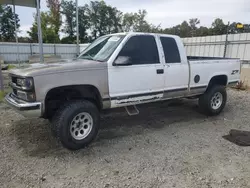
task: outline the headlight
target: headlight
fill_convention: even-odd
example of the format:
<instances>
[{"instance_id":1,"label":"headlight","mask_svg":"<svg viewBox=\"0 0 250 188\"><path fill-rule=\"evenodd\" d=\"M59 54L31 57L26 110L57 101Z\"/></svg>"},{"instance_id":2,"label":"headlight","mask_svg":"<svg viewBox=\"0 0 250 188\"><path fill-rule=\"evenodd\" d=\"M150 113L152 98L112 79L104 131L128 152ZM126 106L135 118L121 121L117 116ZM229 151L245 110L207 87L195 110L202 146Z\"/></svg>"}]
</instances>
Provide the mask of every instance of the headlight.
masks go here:
<instances>
[{"instance_id":1,"label":"headlight","mask_svg":"<svg viewBox=\"0 0 250 188\"><path fill-rule=\"evenodd\" d=\"M34 86L33 82L33 78L17 78L16 84L22 88L22 89L27 90L31 90Z\"/></svg>"}]
</instances>

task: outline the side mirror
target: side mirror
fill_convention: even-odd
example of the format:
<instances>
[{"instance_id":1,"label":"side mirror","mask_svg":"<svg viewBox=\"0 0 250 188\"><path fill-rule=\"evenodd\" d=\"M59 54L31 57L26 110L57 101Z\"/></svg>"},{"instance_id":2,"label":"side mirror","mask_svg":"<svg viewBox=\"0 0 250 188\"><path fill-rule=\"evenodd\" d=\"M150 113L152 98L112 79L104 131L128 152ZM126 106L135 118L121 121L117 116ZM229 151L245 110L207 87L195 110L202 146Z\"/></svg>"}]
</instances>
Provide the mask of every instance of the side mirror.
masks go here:
<instances>
[{"instance_id":1,"label":"side mirror","mask_svg":"<svg viewBox=\"0 0 250 188\"><path fill-rule=\"evenodd\" d=\"M127 56L120 56L113 62L113 66L125 66L132 65L131 58Z\"/></svg>"}]
</instances>

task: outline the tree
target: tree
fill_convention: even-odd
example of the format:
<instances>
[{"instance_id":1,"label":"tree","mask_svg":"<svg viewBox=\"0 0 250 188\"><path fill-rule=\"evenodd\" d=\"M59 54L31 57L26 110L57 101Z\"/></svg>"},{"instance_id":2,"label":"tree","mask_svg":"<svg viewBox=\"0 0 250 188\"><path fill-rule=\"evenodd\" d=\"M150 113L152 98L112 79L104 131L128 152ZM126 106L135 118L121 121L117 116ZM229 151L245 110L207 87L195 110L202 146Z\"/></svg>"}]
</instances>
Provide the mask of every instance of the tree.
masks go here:
<instances>
[{"instance_id":1,"label":"tree","mask_svg":"<svg viewBox=\"0 0 250 188\"><path fill-rule=\"evenodd\" d=\"M196 36L206 36L211 35L211 29L206 27L201 26L201 27L197 29Z\"/></svg>"},{"instance_id":2,"label":"tree","mask_svg":"<svg viewBox=\"0 0 250 188\"><path fill-rule=\"evenodd\" d=\"M180 37L190 37L191 35L191 33L192 27L188 25L190 24L187 23L187 21L183 21L181 25L180 26Z\"/></svg>"},{"instance_id":3,"label":"tree","mask_svg":"<svg viewBox=\"0 0 250 188\"><path fill-rule=\"evenodd\" d=\"M87 31L90 26L89 21L89 17L87 15L87 9L86 5L82 7L79 7L78 13L79 15L79 39L81 43L89 42L89 38L87 34Z\"/></svg>"},{"instance_id":4,"label":"tree","mask_svg":"<svg viewBox=\"0 0 250 188\"><path fill-rule=\"evenodd\" d=\"M66 35L67 36L63 38L61 42L64 43L75 43L76 41L76 6L75 2L62 0L62 1L61 5L62 9L61 13L65 16L65 25L63 29L62 30ZM89 17L87 14L88 6L86 5L84 6L80 6L78 7L78 11L79 17L78 15L79 21L79 39L81 43L88 42L89 42L89 38L87 34L87 30L89 29L90 25L89 21Z\"/></svg>"},{"instance_id":5,"label":"tree","mask_svg":"<svg viewBox=\"0 0 250 188\"><path fill-rule=\"evenodd\" d=\"M249 33L250 31L250 24L244 24L244 27L243 32Z\"/></svg>"},{"instance_id":6,"label":"tree","mask_svg":"<svg viewBox=\"0 0 250 188\"><path fill-rule=\"evenodd\" d=\"M133 31L134 29L134 25L136 21L136 15L133 13L126 13L123 15L122 24L122 30L125 32Z\"/></svg>"},{"instance_id":7,"label":"tree","mask_svg":"<svg viewBox=\"0 0 250 188\"><path fill-rule=\"evenodd\" d=\"M61 5L60 0L47 0L47 6L50 10L49 15L51 27L54 31L54 32L57 36L57 40L55 41L60 41L59 36L59 32L62 22L61 18L60 9Z\"/></svg>"},{"instance_id":8,"label":"tree","mask_svg":"<svg viewBox=\"0 0 250 188\"><path fill-rule=\"evenodd\" d=\"M58 42L58 36L55 32L53 27L50 21L51 20L50 16L48 12L41 12L41 25L43 41L45 43L54 43ZM37 32L38 34L36 15L34 17L34 22L31 28L30 27L30 31L27 32L29 35L32 42L38 42L38 37Z\"/></svg>"},{"instance_id":9,"label":"tree","mask_svg":"<svg viewBox=\"0 0 250 188\"><path fill-rule=\"evenodd\" d=\"M192 30L193 30L197 29L197 25L200 24L200 20L197 18L191 18L189 21L190 26Z\"/></svg>"},{"instance_id":10,"label":"tree","mask_svg":"<svg viewBox=\"0 0 250 188\"><path fill-rule=\"evenodd\" d=\"M125 13L123 16L122 23L122 27L123 31L128 32L128 31L143 32L152 32L157 33L162 32L160 25L156 26L152 24L150 24L146 21L147 11L145 10L140 10L136 13Z\"/></svg>"},{"instance_id":11,"label":"tree","mask_svg":"<svg viewBox=\"0 0 250 188\"><path fill-rule=\"evenodd\" d=\"M183 21L182 23L169 28L162 29L160 25L153 25L147 21L147 10L138 10L138 12L127 13L123 13L115 7L106 4L103 0L99 1L96 0L82 6L78 7L79 19L79 37L80 43L90 42L100 36L107 34L120 32L122 31L127 32L131 31L140 32L145 32L162 33L178 35L183 37L215 35L225 34L227 30L227 27L220 18L215 19L210 28L199 26L200 22L199 18L192 18L187 21ZM76 7L75 0L46 0L48 6L50 10L49 12L44 12L42 16L42 26L44 41L47 42L58 42L60 28L62 24L62 20L65 20L61 31L65 34L65 37L61 39L61 43L76 43ZM229 33L238 33L250 31L250 25L246 24L243 30L235 28L236 22L229 25ZM31 39L37 42L37 34L36 21L35 21L29 33Z\"/></svg>"},{"instance_id":12,"label":"tree","mask_svg":"<svg viewBox=\"0 0 250 188\"><path fill-rule=\"evenodd\" d=\"M176 25L176 26L169 28L165 28L163 31L164 34L168 34L181 36L180 35L181 29L181 25Z\"/></svg>"},{"instance_id":13,"label":"tree","mask_svg":"<svg viewBox=\"0 0 250 188\"><path fill-rule=\"evenodd\" d=\"M114 7L108 5L103 1L91 1L89 5L85 5L86 7L86 15L89 19L90 28L92 39L95 39L100 36L107 34L121 31L121 27L122 13Z\"/></svg>"},{"instance_id":14,"label":"tree","mask_svg":"<svg viewBox=\"0 0 250 188\"><path fill-rule=\"evenodd\" d=\"M4 6L0 6L0 40L5 41L14 41L15 39L15 17L16 19L16 23L17 29L20 27L18 15L13 13L11 8L10 6L2 5Z\"/></svg>"},{"instance_id":15,"label":"tree","mask_svg":"<svg viewBox=\"0 0 250 188\"><path fill-rule=\"evenodd\" d=\"M172 28L171 28L170 32L171 30L171 34L180 36L181 26L179 25L177 25Z\"/></svg>"},{"instance_id":16,"label":"tree","mask_svg":"<svg viewBox=\"0 0 250 188\"><path fill-rule=\"evenodd\" d=\"M189 20L189 22L191 29L191 36L195 36L196 35L197 25L200 24L200 20L197 18L193 18Z\"/></svg>"},{"instance_id":17,"label":"tree","mask_svg":"<svg viewBox=\"0 0 250 188\"><path fill-rule=\"evenodd\" d=\"M109 6L107 6L108 17L107 22L107 32L110 33L116 33L121 31L122 29L122 23L121 25L122 17L122 12L117 9L117 8Z\"/></svg>"},{"instance_id":18,"label":"tree","mask_svg":"<svg viewBox=\"0 0 250 188\"><path fill-rule=\"evenodd\" d=\"M34 43L38 42L38 31L37 26L36 15L34 15L34 21L31 28L30 27L30 31L27 31L28 36L29 34L30 41ZM44 32L43 29L42 32Z\"/></svg>"},{"instance_id":19,"label":"tree","mask_svg":"<svg viewBox=\"0 0 250 188\"><path fill-rule=\"evenodd\" d=\"M218 18L217 19L216 18L212 24L212 34L215 35L219 35L226 34L227 30L227 25L225 25L222 19Z\"/></svg>"},{"instance_id":20,"label":"tree","mask_svg":"<svg viewBox=\"0 0 250 188\"><path fill-rule=\"evenodd\" d=\"M151 24L150 25L150 32L155 33L163 33L161 26L162 25L156 25L158 26Z\"/></svg>"},{"instance_id":21,"label":"tree","mask_svg":"<svg viewBox=\"0 0 250 188\"><path fill-rule=\"evenodd\" d=\"M65 17L65 25L62 31L66 34L69 39L71 39L72 43L75 39L76 25L76 4L72 1L70 1L62 0L61 5L62 10L61 12Z\"/></svg>"},{"instance_id":22,"label":"tree","mask_svg":"<svg viewBox=\"0 0 250 188\"><path fill-rule=\"evenodd\" d=\"M135 15L136 20L135 25L134 27L135 31L142 32L150 32L151 30L151 26L146 20L147 11L145 10L139 10L137 14L136 12Z\"/></svg>"},{"instance_id":23,"label":"tree","mask_svg":"<svg viewBox=\"0 0 250 188\"><path fill-rule=\"evenodd\" d=\"M31 42L29 37L24 37L20 36L22 37L18 37L18 41L21 43L30 43Z\"/></svg>"}]
</instances>

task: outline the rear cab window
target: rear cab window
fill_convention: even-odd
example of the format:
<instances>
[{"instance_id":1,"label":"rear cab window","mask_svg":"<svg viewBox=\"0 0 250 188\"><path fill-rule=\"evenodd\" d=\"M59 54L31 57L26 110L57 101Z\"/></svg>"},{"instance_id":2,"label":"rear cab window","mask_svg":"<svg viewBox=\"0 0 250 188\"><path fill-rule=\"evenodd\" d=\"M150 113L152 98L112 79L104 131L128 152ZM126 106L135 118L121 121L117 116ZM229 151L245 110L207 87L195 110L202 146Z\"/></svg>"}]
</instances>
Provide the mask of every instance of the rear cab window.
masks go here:
<instances>
[{"instance_id":1,"label":"rear cab window","mask_svg":"<svg viewBox=\"0 0 250 188\"><path fill-rule=\"evenodd\" d=\"M160 37L160 39L163 49L165 57L165 61L167 61L164 63L181 63L180 55L178 47L175 39L170 37Z\"/></svg>"},{"instance_id":2,"label":"rear cab window","mask_svg":"<svg viewBox=\"0 0 250 188\"><path fill-rule=\"evenodd\" d=\"M151 64L160 64L159 55L157 46L156 41L154 36L148 35L136 35L131 37L130 37L120 52L118 56L125 56L129 57L132 63L132 65Z\"/></svg>"}]
</instances>

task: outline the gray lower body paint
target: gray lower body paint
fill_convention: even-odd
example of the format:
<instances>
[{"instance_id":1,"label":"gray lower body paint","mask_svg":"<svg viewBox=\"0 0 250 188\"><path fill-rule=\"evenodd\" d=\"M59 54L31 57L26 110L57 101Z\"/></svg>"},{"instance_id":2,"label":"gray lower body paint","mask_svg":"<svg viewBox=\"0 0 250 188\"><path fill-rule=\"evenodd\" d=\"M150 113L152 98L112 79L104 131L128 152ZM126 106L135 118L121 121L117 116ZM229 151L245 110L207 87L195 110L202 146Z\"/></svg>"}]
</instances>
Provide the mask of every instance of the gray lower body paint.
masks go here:
<instances>
[{"instance_id":1,"label":"gray lower body paint","mask_svg":"<svg viewBox=\"0 0 250 188\"><path fill-rule=\"evenodd\" d=\"M169 100L175 98L179 98L192 96L199 95L205 92L207 87L208 86L199 86L197 87L191 87L189 90L186 86L186 88L181 88L172 90L168 90L156 92L146 93L133 95L125 96L121 96L115 97L108 99L104 99L103 101L103 105L104 109L109 108L110 108L110 106L118 107L122 107L131 105L135 105L139 104L152 102L164 100Z\"/></svg>"}]
</instances>

